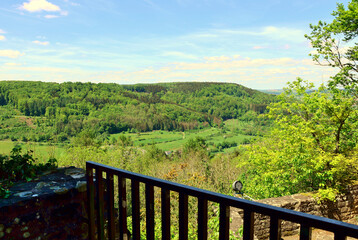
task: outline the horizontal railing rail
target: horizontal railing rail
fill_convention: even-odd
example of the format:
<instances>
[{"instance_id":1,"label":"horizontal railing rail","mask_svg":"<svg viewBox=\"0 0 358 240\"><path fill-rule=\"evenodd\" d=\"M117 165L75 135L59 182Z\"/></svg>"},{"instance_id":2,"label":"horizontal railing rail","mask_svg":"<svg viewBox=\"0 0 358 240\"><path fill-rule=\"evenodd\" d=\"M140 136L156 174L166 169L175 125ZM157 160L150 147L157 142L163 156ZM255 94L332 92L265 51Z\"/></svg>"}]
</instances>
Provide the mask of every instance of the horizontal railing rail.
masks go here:
<instances>
[{"instance_id":1,"label":"horizontal railing rail","mask_svg":"<svg viewBox=\"0 0 358 240\"><path fill-rule=\"evenodd\" d=\"M188 196L198 198L198 239L208 239L208 233L207 225L208 219L208 201L219 203L220 207L219 224L219 239L229 239L230 213L230 207L244 209L243 236L244 240L253 239L254 233L254 213L270 216L270 239L281 239L281 233L280 228L282 220L293 222L300 224L300 239L311 239L311 231L313 227L334 233L334 240L345 239L349 237L358 238L358 226L344 222L273 206L238 198L180 184L139 174L93 162L87 162L86 167L88 195L89 229L90 239L105 239L105 235L109 239L115 239L118 235L120 239L127 239L131 233L132 239L140 239L140 184L145 184L146 239L154 239L154 187L161 188L162 239L170 239L170 191L179 193L179 239L183 240L188 239ZM127 200L126 179L130 179L132 207L132 233L127 232L127 210L128 204ZM118 210L114 210L114 176L118 176ZM119 226L115 226L116 219ZM102 177L104 172L107 178Z\"/></svg>"}]
</instances>

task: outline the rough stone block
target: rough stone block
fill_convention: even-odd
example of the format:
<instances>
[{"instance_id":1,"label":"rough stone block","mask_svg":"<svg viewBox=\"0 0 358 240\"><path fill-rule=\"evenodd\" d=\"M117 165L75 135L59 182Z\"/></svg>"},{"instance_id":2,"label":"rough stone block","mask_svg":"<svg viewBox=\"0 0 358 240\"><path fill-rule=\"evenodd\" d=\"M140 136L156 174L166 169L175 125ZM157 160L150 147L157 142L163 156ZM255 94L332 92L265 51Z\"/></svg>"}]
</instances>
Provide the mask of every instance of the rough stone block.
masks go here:
<instances>
[{"instance_id":1,"label":"rough stone block","mask_svg":"<svg viewBox=\"0 0 358 240\"><path fill-rule=\"evenodd\" d=\"M11 196L6 199L0 199L0 239L87 239L86 198L87 200L86 189L86 182L84 170L71 167L69 168L63 168L51 173L41 176L37 180L30 182L25 182L14 185L11 189Z\"/></svg>"},{"instance_id":2,"label":"rough stone block","mask_svg":"<svg viewBox=\"0 0 358 240\"><path fill-rule=\"evenodd\" d=\"M358 215L358 185L348 187L347 193L337 197L337 201L321 205L309 194L296 194L289 196L259 200L258 202L303 212L315 215L336 219L343 221L348 221ZM268 239L269 235L269 224L270 218L267 216L255 214L255 238L260 239ZM288 221L282 221L281 228L282 236L290 236L298 233L299 229L299 225ZM237 210L240 212L239 216L243 217L243 210Z\"/></svg>"}]
</instances>

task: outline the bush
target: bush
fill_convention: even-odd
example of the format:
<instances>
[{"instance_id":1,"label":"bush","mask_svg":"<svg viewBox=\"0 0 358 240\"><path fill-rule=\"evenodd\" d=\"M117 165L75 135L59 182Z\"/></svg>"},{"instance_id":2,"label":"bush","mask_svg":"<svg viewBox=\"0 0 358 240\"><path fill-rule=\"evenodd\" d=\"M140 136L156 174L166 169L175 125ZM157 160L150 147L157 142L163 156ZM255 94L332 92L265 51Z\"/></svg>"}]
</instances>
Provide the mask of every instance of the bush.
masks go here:
<instances>
[{"instance_id":1,"label":"bush","mask_svg":"<svg viewBox=\"0 0 358 240\"><path fill-rule=\"evenodd\" d=\"M235 142L230 142L225 140L225 141L222 142L217 144L216 146L221 152L224 149L234 147L238 146L237 145L237 143Z\"/></svg>"},{"instance_id":2,"label":"bush","mask_svg":"<svg viewBox=\"0 0 358 240\"><path fill-rule=\"evenodd\" d=\"M14 182L23 180L26 181L30 181L36 176L42 172L47 170L57 168L57 160L51 157L46 164L35 164L36 159L34 159L32 155L32 151L28 151L26 154L21 154L22 150L21 146L16 145L12 150L9 156L4 155L0 155L0 198L5 198L9 196L9 188Z\"/></svg>"},{"instance_id":3,"label":"bush","mask_svg":"<svg viewBox=\"0 0 358 240\"><path fill-rule=\"evenodd\" d=\"M188 153L194 151L199 151L206 150L207 146L206 140L204 138L200 137L195 137L197 138L192 138L187 141L183 149L184 153Z\"/></svg>"}]
</instances>

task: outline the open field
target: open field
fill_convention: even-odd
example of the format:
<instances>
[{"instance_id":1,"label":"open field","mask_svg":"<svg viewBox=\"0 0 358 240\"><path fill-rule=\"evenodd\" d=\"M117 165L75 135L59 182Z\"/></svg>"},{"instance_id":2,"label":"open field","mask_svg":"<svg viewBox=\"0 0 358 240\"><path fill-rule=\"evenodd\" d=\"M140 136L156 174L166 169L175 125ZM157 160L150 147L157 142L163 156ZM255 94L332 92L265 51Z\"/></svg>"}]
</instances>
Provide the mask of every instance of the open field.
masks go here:
<instances>
[{"instance_id":1,"label":"open field","mask_svg":"<svg viewBox=\"0 0 358 240\"><path fill-rule=\"evenodd\" d=\"M55 144L57 145L52 145L41 143L27 142L14 142L10 140L2 140L4 141L0 141L0 154L9 154L15 145L18 144L22 146L23 152L30 150L33 151L33 156L39 160L39 161L43 161L43 160L47 161L50 157L55 157L53 158L60 159L65 153L66 155L65 148L63 145Z\"/></svg>"},{"instance_id":2,"label":"open field","mask_svg":"<svg viewBox=\"0 0 358 240\"><path fill-rule=\"evenodd\" d=\"M211 145L225 142L234 142L238 144L238 145L247 142L254 137L237 133L237 128L244 124L237 120L226 120L225 123L225 128L223 129L213 127L211 128L181 132L171 131L173 132L165 131L157 131L138 133L128 133L114 134L110 136L117 138L121 135L131 138L135 146L142 146L150 144L156 144L157 147L165 151L169 151L176 150L180 149L189 139L197 137L203 137L207 142L210 148L214 147ZM229 151L233 151L236 147L225 149L225 152Z\"/></svg>"},{"instance_id":3,"label":"open field","mask_svg":"<svg viewBox=\"0 0 358 240\"><path fill-rule=\"evenodd\" d=\"M122 135L130 137L133 142L134 146L143 147L155 144L160 149L164 151L173 151L182 148L189 139L197 137L201 137L206 140L210 150L215 150L217 145L225 142L241 144L246 143L255 137L238 133L238 129L243 128L249 124L235 119L225 121L225 125L224 128L219 128L213 127L204 129L181 132L177 131L166 131L162 130L147 132L113 134L109 137L118 139ZM59 159L66 154L66 144L54 144L14 141L8 140L4 140L0 142L0 154L9 154L16 144L20 144L24 150L32 150L34 157L40 160L47 160L50 156ZM223 152L229 152L234 151L236 147L222 149Z\"/></svg>"}]
</instances>

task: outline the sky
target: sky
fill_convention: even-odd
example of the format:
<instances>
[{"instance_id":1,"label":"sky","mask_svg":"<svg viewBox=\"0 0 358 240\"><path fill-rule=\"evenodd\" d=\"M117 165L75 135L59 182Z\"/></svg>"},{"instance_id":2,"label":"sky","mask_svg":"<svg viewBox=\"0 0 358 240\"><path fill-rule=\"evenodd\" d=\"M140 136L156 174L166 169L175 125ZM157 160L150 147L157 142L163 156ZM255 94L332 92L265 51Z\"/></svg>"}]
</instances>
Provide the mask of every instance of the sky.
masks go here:
<instances>
[{"instance_id":1,"label":"sky","mask_svg":"<svg viewBox=\"0 0 358 240\"><path fill-rule=\"evenodd\" d=\"M111 82L122 84L170 82L227 82L240 84L255 89L279 89L285 87L287 82L293 81L298 77L320 84L334 74L334 69L315 65L308 53L314 51L303 35L310 33L309 24L316 24L319 20L330 22L334 18L330 15L336 8L336 0L153 0L0 0L0 80L24 80L52 82ZM347 5L348 0L341 2Z\"/></svg>"}]
</instances>

